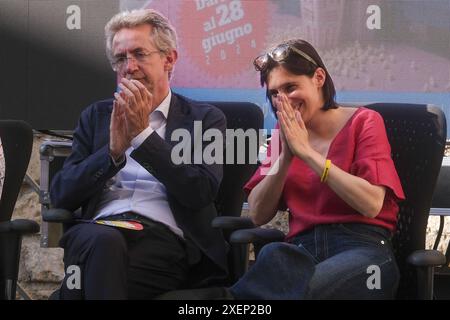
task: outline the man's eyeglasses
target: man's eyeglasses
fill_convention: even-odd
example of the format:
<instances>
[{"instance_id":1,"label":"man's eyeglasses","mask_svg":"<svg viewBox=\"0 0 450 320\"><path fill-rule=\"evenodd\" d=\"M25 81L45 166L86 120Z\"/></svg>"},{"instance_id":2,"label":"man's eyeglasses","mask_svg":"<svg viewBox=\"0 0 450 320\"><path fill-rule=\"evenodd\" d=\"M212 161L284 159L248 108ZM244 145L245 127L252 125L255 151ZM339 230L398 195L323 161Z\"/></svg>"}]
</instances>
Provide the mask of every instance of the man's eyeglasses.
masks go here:
<instances>
[{"instance_id":1,"label":"man's eyeglasses","mask_svg":"<svg viewBox=\"0 0 450 320\"><path fill-rule=\"evenodd\" d=\"M125 67L128 62L129 59L133 59L137 62L140 63L144 63L148 62L149 59L152 54L156 53L160 53L163 51L159 50L154 50L156 51L144 52L138 52L127 55L120 55L113 57L111 63L113 70L117 72L117 71L121 70Z\"/></svg>"},{"instance_id":2,"label":"man's eyeglasses","mask_svg":"<svg viewBox=\"0 0 450 320\"><path fill-rule=\"evenodd\" d=\"M294 52L313 64L318 67L318 64L308 55L304 52L290 44L282 44L269 52L261 55L256 58L253 63L255 67L256 71L261 71L266 68L270 58L276 62L282 62L288 57L291 52Z\"/></svg>"}]
</instances>

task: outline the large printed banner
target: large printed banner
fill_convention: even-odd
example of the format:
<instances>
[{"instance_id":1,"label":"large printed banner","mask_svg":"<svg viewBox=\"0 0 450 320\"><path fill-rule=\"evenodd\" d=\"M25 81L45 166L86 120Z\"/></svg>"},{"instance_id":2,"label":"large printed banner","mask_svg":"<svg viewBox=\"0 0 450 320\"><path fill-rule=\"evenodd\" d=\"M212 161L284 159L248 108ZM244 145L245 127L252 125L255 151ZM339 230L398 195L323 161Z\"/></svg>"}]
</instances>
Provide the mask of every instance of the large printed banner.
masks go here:
<instances>
[{"instance_id":1,"label":"large printed banner","mask_svg":"<svg viewBox=\"0 0 450 320\"><path fill-rule=\"evenodd\" d=\"M154 8L166 14L178 30L181 57L173 83L176 87L197 88L259 88L257 76L252 66L252 59L272 44L287 38L302 38L310 42L319 50L339 90L353 90L402 92L450 92L450 1L422 1L312 0L179 0L163 1L145 1L144 6ZM143 3L123 0L120 8L136 7Z\"/></svg>"},{"instance_id":2,"label":"large printed banner","mask_svg":"<svg viewBox=\"0 0 450 320\"><path fill-rule=\"evenodd\" d=\"M265 113L265 126L270 129L276 123L252 63L254 58L276 43L291 38L301 38L313 44L321 55L335 83L338 102L385 102L430 103L441 107L450 120L450 0L38 0L0 0L0 39L5 45L0 50L0 68L10 76L0 79L0 91L4 94L0 107L0 117L26 119L36 127L72 129L82 109L95 100L111 97L115 89L113 72L105 55L104 25L116 13L125 9L153 8L165 14L175 27L179 38L179 59L176 65L172 85L176 91L195 99L210 100L250 101L258 104ZM22 93L25 86L27 94Z\"/></svg>"},{"instance_id":3,"label":"large printed banner","mask_svg":"<svg viewBox=\"0 0 450 320\"><path fill-rule=\"evenodd\" d=\"M310 42L318 49L335 83L339 100L347 102L395 102L432 103L441 107L450 119L450 0L436 0L430 1L374 0L174 0L132 1L122 0L120 6L121 10L142 7L154 8L167 15L178 31L180 59L176 68L172 84L183 92L200 99L221 100L250 100L259 104L266 112L266 126L272 126L274 121L264 97L264 91L260 89L258 74L252 66L253 59L267 48L280 41L291 38L301 38Z\"/></svg>"},{"instance_id":4,"label":"large printed banner","mask_svg":"<svg viewBox=\"0 0 450 320\"><path fill-rule=\"evenodd\" d=\"M180 36L180 44L182 48L182 55L180 71L180 75L174 84L186 87L206 87L211 86L216 87L244 87L249 74L249 61L258 53L258 49L265 43L265 36L267 32L267 4L263 2L234 0L230 1L182 1L177 11L179 15L174 21L178 28ZM194 75L194 77L185 77L183 72ZM235 83L236 79L242 83Z\"/></svg>"},{"instance_id":5,"label":"large printed banner","mask_svg":"<svg viewBox=\"0 0 450 320\"><path fill-rule=\"evenodd\" d=\"M144 7L153 8L165 14L178 31L180 60L177 64L172 84L177 87L190 88L256 88L258 82L252 67L252 60L266 44L269 27L271 5L268 1L214 0L177 0L173 1L147 1ZM130 1L122 1L122 8L130 8Z\"/></svg>"}]
</instances>

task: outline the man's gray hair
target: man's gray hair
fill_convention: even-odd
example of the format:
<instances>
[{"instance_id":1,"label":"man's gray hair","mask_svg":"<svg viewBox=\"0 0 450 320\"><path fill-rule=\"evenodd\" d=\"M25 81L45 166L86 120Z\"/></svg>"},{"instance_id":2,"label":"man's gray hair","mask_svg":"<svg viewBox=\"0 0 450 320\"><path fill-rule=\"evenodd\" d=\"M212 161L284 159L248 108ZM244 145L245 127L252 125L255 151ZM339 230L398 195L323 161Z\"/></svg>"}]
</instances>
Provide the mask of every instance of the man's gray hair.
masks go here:
<instances>
[{"instance_id":1,"label":"man's gray hair","mask_svg":"<svg viewBox=\"0 0 450 320\"><path fill-rule=\"evenodd\" d=\"M139 10L125 11L121 12L112 17L105 26L106 46L107 55L110 60L112 59L112 44L115 34L120 30L124 28L131 28L146 24L152 26L152 31L150 35L155 46L158 49L165 53L168 53L172 50L177 50L177 36L174 27L169 22L167 18L160 13L152 9L137 9Z\"/></svg>"}]
</instances>

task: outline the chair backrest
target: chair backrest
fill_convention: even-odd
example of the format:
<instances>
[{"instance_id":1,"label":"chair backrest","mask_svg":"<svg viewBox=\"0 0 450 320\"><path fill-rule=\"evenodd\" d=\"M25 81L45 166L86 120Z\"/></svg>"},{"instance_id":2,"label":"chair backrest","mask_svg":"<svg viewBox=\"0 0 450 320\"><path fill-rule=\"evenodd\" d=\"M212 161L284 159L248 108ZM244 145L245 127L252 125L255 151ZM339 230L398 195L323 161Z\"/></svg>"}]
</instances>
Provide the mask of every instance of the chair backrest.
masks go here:
<instances>
[{"instance_id":1,"label":"chair backrest","mask_svg":"<svg viewBox=\"0 0 450 320\"><path fill-rule=\"evenodd\" d=\"M432 208L450 208L450 157L444 157L440 170L438 178L435 192L433 196L432 203Z\"/></svg>"},{"instance_id":2,"label":"chair backrest","mask_svg":"<svg viewBox=\"0 0 450 320\"><path fill-rule=\"evenodd\" d=\"M5 162L5 177L0 200L0 222L10 221L17 199L29 162L32 150L33 136L32 128L26 122L18 120L0 120L0 136Z\"/></svg>"},{"instance_id":3,"label":"chair backrest","mask_svg":"<svg viewBox=\"0 0 450 320\"><path fill-rule=\"evenodd\" d=\"M223 177L215 203L217 210L219 216L225 216L240 217L242 212L242 207L245 200L245 195L243 187L257 169L257 156L259 152L259 130L263 128L263 114L261 108L255 104L246 102L218 102L214 101L209 103L220 109L225 115L227 122L227 128L228 132L223 157L224 161L223 172ZM239 277L245 269L248 251L246 246L232 246L228 256L228 263L229 275L226 281L226 285L234 283ZM224 231L225 238L228 239L231 231Z\"/></svg>"},{"instance_id":4,"label":"chair backrest","mask_svg":"<svg viewBox=\"0 0 450 320\"><path fill-rule=\"evenodd\" d=\"M20 219L11 222L11 218L23 180L25 174L27 169L31 154L33 138L32 128L26 123L22 121L12 120L0 120L0 136L5 164L5 172L0 201L0 300L7 299L14 299L16 294L16 286L19 264L22 234L27 233L33 233L38 231L39 227L36 222Z\"/></svg>"},{"instance_id":5,"label":"chair backrest","mask_svg":"<svg viewBox=\"0 0 450 320\"><path fill-rule=\"evenodd\" d=\"M224 152L224 158L223 177L216 201L216 206L219 215L223 215L239 217L242 211L242 206L245 199L245 195L243 191L243 186L250 178L257 168L257 160L259 141L259 130L263 128L263 114L260 108L256 104L245 102L218 102L214 101L209 103L217 107L225 114L227 122L227 129L242 129L243 133L247 131L247 136L251 136L257 140L247 139L244 140L244 134L234 131L234 138L231 135L228 136ZM246 152L243 163L239 163L239 158L243 156L242 151ZM232 150L233 158L225 155ZM231 159L231 164L226 161ZM234 139L234 144L231 140Z\"/></svg>"},{"instance_id":6,"label":"chair backrest","mask_svg":"<svg viewBox=\"0 0 450 320\"><path fill-rule=\"evenodd\" d=\"M383 103L369 104L365 107L375 110L381 114L384 119L388 137L392 150L392 156L407 199L399 204L399 209L397 229L393 239L393 244L401 276L397 298L417 298L417 282L414 268L407 263L407 256L416 250L424 249L425 245L426 230L433 193L441 165L446 139L446 122L444 112L435 106L416 104Z\"/></svg>"}]
</instances>

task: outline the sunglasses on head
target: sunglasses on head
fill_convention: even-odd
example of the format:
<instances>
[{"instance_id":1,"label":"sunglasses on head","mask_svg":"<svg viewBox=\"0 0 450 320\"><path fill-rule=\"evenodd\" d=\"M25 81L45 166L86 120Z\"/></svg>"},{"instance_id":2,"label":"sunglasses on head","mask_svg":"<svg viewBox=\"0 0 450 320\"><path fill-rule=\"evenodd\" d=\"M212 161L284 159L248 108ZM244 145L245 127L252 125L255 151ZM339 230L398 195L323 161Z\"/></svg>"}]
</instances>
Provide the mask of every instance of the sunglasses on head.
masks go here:
<instances>
[{"instance_id":1,"label":"sunglasses on head","mask_svg":"<svg viewBox=\"0 0 450 320\"><path fill-rule=\"evenodd\" d=\"M282 62L288 57L291 52L293 52L297 54L313 64L318 68L318 64L308 55L304 52L290 44L282 44L270 51L257 57L253 63L255 67L256 71L261 71L266 68L269 61L269 58L276 62Z\"/></svg>"}]
</instances>

